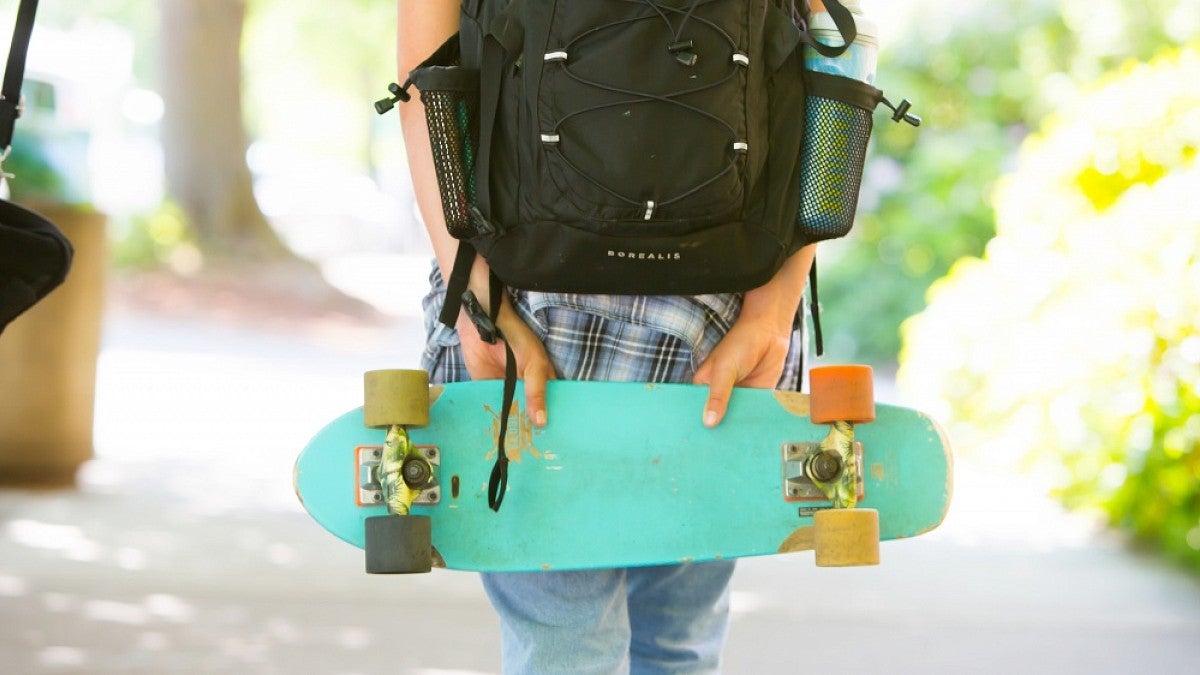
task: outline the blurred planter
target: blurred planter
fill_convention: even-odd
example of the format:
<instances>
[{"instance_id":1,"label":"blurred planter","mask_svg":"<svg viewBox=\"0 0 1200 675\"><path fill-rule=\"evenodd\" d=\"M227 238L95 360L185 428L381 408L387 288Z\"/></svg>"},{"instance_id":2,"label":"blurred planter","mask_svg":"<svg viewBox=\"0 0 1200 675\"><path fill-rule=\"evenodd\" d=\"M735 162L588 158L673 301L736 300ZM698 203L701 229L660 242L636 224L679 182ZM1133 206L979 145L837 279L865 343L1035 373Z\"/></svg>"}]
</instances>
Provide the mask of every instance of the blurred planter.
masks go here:
<instances>
[{"instance_id":1,"label":"blurred planter","mask_svg":"<svg viewBox=\"0 0 1200 675\"><path fill-rule=\"evenodd\" d=\"M107 217L89 206L90 196L87 186L88 134L63 123L57 115L54 91L33 80L26 80L27 112L20 119L11 154L3 166L17 177L8 182L12 200L44 215L64 232L75 248L72 268L64 283L39 303L10 324L0 339L0 484L53 487L74 485L77 469L93 455L95 387L107 263Z\"/></svg>"},{"instance_id":2,"label":"blurred planter","mask_svg":"<svg viewBox=\"0 0 1200 675\"><path fill-rule=\"evenodd\" d=\"M93 437L96 370L99 351L107 255L106 216L89 208L50 203L28 204L60 227L75 247L73 266L65 282L36 306L11 323L0 338L0 390L4 403L0 408L0 484L49 487L73 485L78 468L94 455Z\"/></svg>"}]
</instances>

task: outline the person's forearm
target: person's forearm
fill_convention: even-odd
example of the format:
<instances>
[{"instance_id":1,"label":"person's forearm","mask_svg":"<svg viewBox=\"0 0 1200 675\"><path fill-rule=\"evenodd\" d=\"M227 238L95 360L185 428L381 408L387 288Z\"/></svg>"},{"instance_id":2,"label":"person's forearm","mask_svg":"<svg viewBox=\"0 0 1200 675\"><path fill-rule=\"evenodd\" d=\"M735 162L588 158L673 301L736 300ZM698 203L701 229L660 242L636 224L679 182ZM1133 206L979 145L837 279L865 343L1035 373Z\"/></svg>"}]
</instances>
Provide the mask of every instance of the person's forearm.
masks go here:
<instances>
[{"instance_id":1,"label":"person's forearm","mask_svg":"<svg viewBox=\"0 0 1200 675\"><path fill-rule=\"evenodd\" d=\"M424 109L416 92L411 92L415 95L411 101L398 106L407 156L417 205L428 233L443 278L449 279L459 242L451 236L446 227L433 161ZM400 0L398 4L397 64L401 80L458 29L459 3L453 0L424 1ZM469 285L486 307L489 275L486 263L479 257L473 267ZM465 326L465 319L460 316L459 327Z\"/></svg>"},{"instance_id":2,"label":"person's forearm","mask_svg":"<svg viewBox=\"0 0 1200 675\"><path fill-rule=\"evenodd\" d=\"M792 255L768 283L745 293L742 311L742 316L768 322L773 325L781 326L786 325L790 326L802 301L803 293L816 251L816 243L801 249Z\"/></svg>"},{"instance_id":3,"label":"person's forearm","mask_svg":"<svg viewBox=\"0 0 1200 675\"><path fill-rule=\"evenodd\" d=\"M447 277L452 266L456 245L446 228L430 147L429 135L423 106L414 90L412 100L398 106L406 152L417 205L428 232L439 266ZM397 4L397 63L399 80L403 81L412 70L458 29L458 3L448 0L433 2L413 0L399 0Z\"/></svg>"}]
</instances>

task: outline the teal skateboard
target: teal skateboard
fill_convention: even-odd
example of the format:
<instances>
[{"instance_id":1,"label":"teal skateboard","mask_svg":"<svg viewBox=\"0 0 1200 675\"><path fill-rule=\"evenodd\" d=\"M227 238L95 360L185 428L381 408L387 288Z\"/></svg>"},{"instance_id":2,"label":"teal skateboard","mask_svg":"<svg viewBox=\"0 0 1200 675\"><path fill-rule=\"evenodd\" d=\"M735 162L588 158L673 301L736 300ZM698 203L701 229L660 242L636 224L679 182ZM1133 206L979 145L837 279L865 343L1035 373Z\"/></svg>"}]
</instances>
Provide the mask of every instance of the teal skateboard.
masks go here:
<instances>
[{"instance_id":1,"label":"teal skateboard","mask_svg":"<svg viewBox=\"0 0 1200 675\"><path fill-rule=\"evenodd\" d=\"M507 495L497 512L488 507L488 483L496 461L503 382L486 381L427 386L423 371L373 371L366 374L366 404L333 420L314 436L295 464L294 486L305 508L319 524L348 543L366 549L368 573L424 572L433 566L476 571L526 571L641 566L814 550L818 566L878 564L878 541L917 536L940 525L952 493L952 459L945 437L935 422L916 410L874 403L869 367L839 366L811 370L811 394L754 389L735 389L724 421L712 430L700 422L708 389L695 385L553 381L547 387L548 426L536 428L524 412L520 387L506 425L505 452L510 461Z\"/></svg>"}]
</instances>

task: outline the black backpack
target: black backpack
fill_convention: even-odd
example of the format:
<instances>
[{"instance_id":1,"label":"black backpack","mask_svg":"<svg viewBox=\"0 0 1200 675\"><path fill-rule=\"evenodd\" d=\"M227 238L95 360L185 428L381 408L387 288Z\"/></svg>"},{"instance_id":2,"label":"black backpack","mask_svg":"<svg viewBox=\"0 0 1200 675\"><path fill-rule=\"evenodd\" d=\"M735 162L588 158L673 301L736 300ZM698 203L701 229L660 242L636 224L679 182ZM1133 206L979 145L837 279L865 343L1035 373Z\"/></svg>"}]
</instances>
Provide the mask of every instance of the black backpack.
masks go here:
<instances>
[{"instance_id":1,"label":"black backpack","mask_svg":"<svg viewBox=\"0 0 1200 675\"><path fill-rule=\"evenodd\" d=\"M9 201L0 199L0 333L14 319L39 301L64 281L72 261L73 247L53 223L44 217ZM27 49L33 28L37 3L32 0L21 0L0 95L0 162L6 157L11 146L15 123L21 112L21 93Z\"/></svg>"},{"instance_id":2,"label":"black backpack","mask_svg":"<svg viewBox=\"0 0 1200 675\"><path fill-rule=\"evenodd\" d=\"M482 253L498 280L514 288L563 292L627 294L691 294L744 291L766 283L788 256L806 244L846 234L853 220L859 173L840 192L832 220L827 198L805 199L813 214L806 220L801 205L807 93L831 97L854 109L864 152L873 110L884 96L871 85L804 71L802 44L838 54L808 38L802 15L794 0L463 0L461 30L376 106L382 114L416 85L426 109L447 226L465 245L450 280L443 322L453 326L471 257ZM853 16L835 0L825 3L848 45L856 35ZM913 121L904 103L896 116ZM848 163L861 172L862 157Z\"/></svg>"},{"instance_id":3,"label":"black backpack","mask_svg":"<svg viewBox=\"0 0 1200 675\"><path fill-rule=\"evenodd\" d=\"M382 115L416 85L425 108L447 227L461 242L440 319L452 327L463 305L486 338L495 338L494 316L483 316L465 285L474 255L484 255L493 273L491 312L497 311L502 287L555 292L688 295L749 290L767 282L791 254L809 243L846 234L852 222L871 116L883 93L867 84L804 71L803 44L834 56L844 50L819 46L807 36L803 11L791 0L463 0L460 30L375 107ZM805 197L809 215L801 208L805 161L820 161L806 118L806 99L824 87L841 98L861 136L856 174L834 199ZM856 38L853 16L835 0L825 2L847 46Z\"/></svg>"}]
</instances>

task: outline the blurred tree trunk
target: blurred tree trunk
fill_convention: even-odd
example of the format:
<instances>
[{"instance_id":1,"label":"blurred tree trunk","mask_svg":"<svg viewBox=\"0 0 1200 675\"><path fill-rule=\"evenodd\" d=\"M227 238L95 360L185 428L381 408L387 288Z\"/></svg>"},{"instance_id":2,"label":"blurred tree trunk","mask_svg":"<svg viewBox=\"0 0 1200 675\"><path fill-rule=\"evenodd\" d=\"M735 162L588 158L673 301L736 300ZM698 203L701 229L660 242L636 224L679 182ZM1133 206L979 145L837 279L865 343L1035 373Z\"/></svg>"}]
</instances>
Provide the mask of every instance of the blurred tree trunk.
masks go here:
<instances>
[{"instance_id":1,"label":"blurred tree trunk","mask_svg":"<svg viewBox=\"0 0 1200 675\"><path fill-rule=\"evenodd\" d=\"M162 133L167 191L187 215L205 256L220 259L283 259L295 257L271 229L254 196L251 176L246 162L247 136L242 114L241 43L247 0L160 0L161 91L165 108Z\"/></svg>"}]
</instances>

